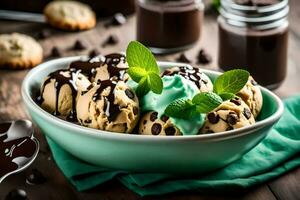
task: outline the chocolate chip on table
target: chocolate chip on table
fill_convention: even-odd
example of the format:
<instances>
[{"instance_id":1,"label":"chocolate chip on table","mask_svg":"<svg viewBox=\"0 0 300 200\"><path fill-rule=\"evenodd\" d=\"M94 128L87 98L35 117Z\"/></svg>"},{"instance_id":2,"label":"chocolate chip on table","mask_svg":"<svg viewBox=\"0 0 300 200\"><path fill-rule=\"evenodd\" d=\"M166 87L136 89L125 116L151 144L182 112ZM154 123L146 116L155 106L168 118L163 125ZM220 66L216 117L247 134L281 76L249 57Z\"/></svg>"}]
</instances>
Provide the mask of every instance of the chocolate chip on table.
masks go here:
<instances>
[{"instance_id":1,"label":"chocolate chip on table","mask_svg":"<svg viewBox=\"0 0 300 200\"><path fill-rule=\"evenodd\" d=\"M201 49L198 54L197 59L199 64L209 64L212 60L211 56L208 54L207 53L204 49Z\"/></svg>"},{"instance_id":2,"label":"chocolate chip on table","mask_svg":"<svg viewBox=\"0 0 300 200\"><path fill-rule=\"evenodd\" d=\"M167 127L165 130L166 135L169 136L175 135L176 131L176 129L175 128L171 126L172 127Z\"/></svg>"},{"instance_id":3,"label":"chocolate chip on table","mask_svg":"<svg viewBox=\"0 0 300 200\"><path fill-rule=\"evenodd\" d=\"M51 50L51 52L50 57L61 57L61 53L58 47L54 46Z\"/></svg>"},{"instance_id":4,"label":"chocolate chip on table","mask_svg":"<svg viewBox=\"0 0 300 200\"><path fill-rule=\"evenodd\" d=\"M179 54L181 55L175 60L178 62L187 63L191 63L191 62L186 56L184 53Z\"/></svg>"},{"instance_id":5,"label":"chocolate chip on table","mask_svg":"<svg viewBox=\"0 0 300 200\"><path fill-rule=\"evenodd\" d=\"M238 120L238 116L235 114L230 113L230 114L227 115L227 119L226 119L229 125L235 125L236 124Z\"/></svg>"},{"instance_id":6,"label":"chocolate chip on table","mask_svg":"<svg viewBox=\"0 0 300 200\"><path fill-rule=\"evenodd\" d=\"M46 30L43 30L39 32L38 33L37 35L38 39L45 39L49 37L50 36L50 32Z\"/></svg>"},{"instance_id":7,"label":"chocolate chip on table","mask_svg":"<svg viewBox=\"0 0 300 200\"><path fill-rule=\"evenodd\" d=\"M118 37L115 35L111 35L102 43L102 47L104 47L108 45L114 45L118 43L119 41Z\"/></svg>"},{"instance_id":8,"label":"chocolate chip on table","mask_svg":"<svg viewBox=\"0 0 300 200\"><path fill-rule=\"evenodd\" d=\"M92 49L89 53L89 58L93 58L98 56L99 54L100 56L100 52L96 49Z\"/></svg>"},{"instance_id":9,"label":"chocolate chip on table","mask_svg":"<svg viewBox=\"0 0 300 200\"><path fill-rule=\"evenodd\" d=\"M76 40L73 47L74 50L85 50L86 48L86 47L81 40Z\"/></svg>"},{"instance_id":10,"label":"chocolate chip on table","mask_svg":"<svg viewBox=\"0 0 300 200\"><path fill-rule=\"evenodd\" d=\"M7 194L7 195L4 200L28 200L26 191L21 189L15 189L11 191Z\"/></svg>"},{"instance_id":11,"label":"chocolate chip on table","mask_svg":"<svg viewBox=\"0 0 300 200\"><path fill-rule=\"evenodd\" d=\"M159 135L162 129L162 128L161 124L157 123L154 123L151 128L151 131L152 135Z\"/></svg>"},{"instance_id":12,"label":"chocolate chip on table","mask_svg":"<svg viewBox=\"0 0 300 200\"><path fill-rule=\"evenodd\" d=\"M26 179L26 183L32 185L42 184L42 183L46 182L46 178L44 176L39 170L35 169L33 169L33 171L32 169L28 175L27 173Z\"/></svg>"},{"instance_id":13,"label":"chocolate chip on table","mask_svg":"<svg viewBox=\"0 0 300 200\"><path fill-rule=\"evenodd\" d=\"M126 96L131 99L134 99L135 95L134 94L130 89L126 89L125 92Z\"/></svg>"},{"instance_id":14,"label":"chocolate chip on table","mask_svg":"<svg viewBox=\"0 0 300 200\"><path fill-rule=\"evenodd\" d=\"M157 119L158 113L159 112L152 112L150 116L150 120L153 122Z\"/></svg>"},{"instance_id":15,"label":"chocolate chip on table","mask_svg":"<svg viewBox=\"0 0 300 200\"><path fill-rule=\"evenodd\" d=\"M250 119L251 117L251 113L249 109L248 108L244 108L243 113L243 115L247 118L245 119Z\"/></svg>"},{"instance_id":16,"label":"chocolate chip on table","mask_svg":"<svg viewBox=\"0 0 300 200\"><path fill-rule=\"evenodd\" d=\"M214 112L211 112L207 114L207 118L208 120L211 124L215 124L218 123L219 119L220 119L219 115Z\"/></svg>"},{"instance_id":17,"label":"chocolate chip on table","mask_svg":"<svg viewBox=\"0 0 300 200\"><path fill-rule=\"evenodd\" d=\"M162 121L165 122L169 119L169 117L165 115L162 115L161 118Z\"/></svg>"},{"instance_id":18,"label":"chocolate chip on table","mask_svg":"<svg viewBox=\"0 0 300 200\"><path fill-rule=\"evenodd\" d=\"M118 13L114 14L114 15L111 20L110 20L106 23L103 25L106 27L115 26L119 26L125 24L127 20L125 16L121 13Z\"/></svg>"}]
</instances>

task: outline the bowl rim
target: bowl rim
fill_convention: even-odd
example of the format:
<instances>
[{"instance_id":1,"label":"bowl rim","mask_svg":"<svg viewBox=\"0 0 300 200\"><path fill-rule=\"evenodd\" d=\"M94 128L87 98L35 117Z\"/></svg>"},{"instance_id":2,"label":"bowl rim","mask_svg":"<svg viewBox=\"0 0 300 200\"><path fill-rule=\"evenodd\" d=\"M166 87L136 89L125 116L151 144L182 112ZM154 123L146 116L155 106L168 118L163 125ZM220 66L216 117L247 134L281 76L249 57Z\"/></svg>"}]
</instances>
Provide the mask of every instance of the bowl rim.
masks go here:
<instances>
[{"instance_id":1,"label":"bowl rim","mask_svg":"<svg viewBox=\"0 0 300 200\"><path fill-rule=\"evenodd\" d=\"M269 125L273 124L278 121L283 113L284 109L283 103L279 97L269 90L265 88L260 86L260 89L274 100L278 108L273 115L270 116L263 120L257 122L253 125L229 131L207 134L190 135L178 136L163 136L155 137L151 135L125 134L114 132L100 130L82 126L71 122L69 122L54 116L49 113L41 108L31 97L29 92L29 86L33 76L36 76L39 72L52 66L58 64L65 63L84 58L87 56L73 56L71 57L66 57L50 60L38 65L34 68L29 71L25 77L22 84L21 93L23 100L24 104L32 109L38 116L43 118L62 127L69 128L67 129L72 130L77 129L74 131L70 131L74 134L79 134L88 135L96 138L117 139L121 140L148 141L157 141L176 140L176 141L201 139L205 141L208 140L217 140L238 137L248 134L250 134ZM163 68L166 68L172 66L185 66L190 65L185 63L172 62L158 61L158 65ZM200 68L205 73L217 75L223 74L221 72L205 69Z\"/></svg>"}]
</instances>

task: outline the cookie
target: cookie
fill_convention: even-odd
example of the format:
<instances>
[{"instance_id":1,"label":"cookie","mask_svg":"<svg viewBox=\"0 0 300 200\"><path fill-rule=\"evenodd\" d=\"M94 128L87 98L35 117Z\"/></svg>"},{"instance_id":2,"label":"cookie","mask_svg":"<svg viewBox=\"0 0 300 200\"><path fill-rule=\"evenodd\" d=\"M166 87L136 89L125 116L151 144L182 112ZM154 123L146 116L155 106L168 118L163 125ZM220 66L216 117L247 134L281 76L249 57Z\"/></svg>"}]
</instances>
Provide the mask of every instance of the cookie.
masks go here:
<instances>
[{"instance_id":1,"label":"cookie","mask_svg":"<svg viewBox=\"0 0 300 200\"><path fill-rule=\"evenodd\" d=\"M0 68L20 69L24 69L31 68L42 62L43 56L43 51L41 46L36 40L29 36L23 34L15 33L10 34L0 34Z\"/></svg>"},{"instance_id":2,"label":"cookie","mask_svg":"<svg viewBox=\"0 0 300 200\"><path fill-rule=\"evenodd\" d=\"M95 14L88 5L75 1L55 1L51 2L45 7L44 12L47 21L53 26L57 28L73 31L76 30L84 30L92 28L96 25L96 19Z\"/></svg>"}]
</instances>

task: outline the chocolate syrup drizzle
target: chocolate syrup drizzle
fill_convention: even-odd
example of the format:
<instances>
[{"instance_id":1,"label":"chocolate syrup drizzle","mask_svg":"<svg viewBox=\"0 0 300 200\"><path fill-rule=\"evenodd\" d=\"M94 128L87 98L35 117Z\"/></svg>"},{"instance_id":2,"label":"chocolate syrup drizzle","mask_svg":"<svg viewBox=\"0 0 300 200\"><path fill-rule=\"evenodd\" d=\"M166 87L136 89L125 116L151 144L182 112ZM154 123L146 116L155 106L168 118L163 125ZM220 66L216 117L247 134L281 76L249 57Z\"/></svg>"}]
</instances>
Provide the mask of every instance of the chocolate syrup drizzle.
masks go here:
<instances>
[{"instance_id":1,"label":"chocolate syrup drizzle","mask_svg":"<svg viewBox=\"0 0 300 200\"><path fill-rule=\"evenodd\" d=\"M77 90L75 85L76 73L72 72L70 72L70 77L67 77L62 74L62 72L68 72L68 70L59 70L49 74L48 78L45 81L43 85L42 90L40 94L37 98L36 102L41 105L43 103L44 99L42 95L44 92L45 86L50 83L53 78L55 81L56 101L55 110L53 114L53 115L58 116L60 115L58 103L60 91L63 85L67 84L71 88L72 100L72 106L70 114L67 116L66 120L69 121L77 121L76 104L76 102Z\"/></svg>"},{"instance_id":2,"label":"chocolate syrup drizzle","mask_svg":"<svg viewBox=\"0 0 300 200\"><path fill-rule=\"evenodd\" d=\"M184 78L193 82L194 82L199 89L201 88L201 82L204 82L202 83L207 84L207 81L202 79L202 73L199 68L195 68L188 66L181 66L177 68L180 70L173 70L175 71L168 70L164 71L164 72L162 76L168 75L166 76L172 76L176 74L183 76Z\"/></svg>"},{"instance_id":3,"label":"chocolate syrup drizzle","mask_svg":"<svg viewBox=\"0 0 300 200\"><path fill-rule=\"evenodd\" d=\"M19 165L28 159L29 159L33 156L36 150L36 145L35 143L30 137L26 136L19 138L15 139L14 134L10 128L12 124L13 123L5 123L1 124L0 122L0 177L2 177L7 174L18 169L18 168L22 166Z\"/></svg>"},{"instance_id":4,"label":"chocolate syrup drizzle","mask_svg":"<svg viewBox=\"0 0 300 200\"><path fill-rule=\"evenodd\" d=\"M92 99L94 100L92 101L96 101L102 98L103 97L104 99L104 107L103 109L107 117L110 122L115 120L119 113L121 112L120 107L119 105L115 104L114 103L115 99L115 95L114 91L117 83L114 81L109 80L105 80L100 82L100 86L99 87L94 94ZM108 87L110 87L110 92L108 95L108 96L101 96L101 94L104 90L104 89Z\"/></svg>"},{"instance_id":5,"label":"chocolate syrup drizzle","mask_svg":"<svg viewBox=\"0 0 300 200\"><path fill-rule=\"evenodd\" d=\"M116 53L112 53L114 54L109 54L105 56L105 64L107 64L107 68L109 75L110 78L116 77L118 81L119 80L123 80L124 76L124 75L126 72L127 68L118 68L117 65L121 63L125 64L126 63L126 59L125 55Z\"/></svg>"},{"instance_id":6,"label":"chocolate syrup drizzle","mask_svg":"<svg viewBox=\"0 0 300 200\"><path fill-rule=\"evenodd\" d=\"M91 62L89 61L83 61L79 60L77 61L71 62L69 67L71 72L76 72L80 70L80 74L81 73L88 77L89 80L94 77L95 77L96 73L96 68L100 67L103 63L102 61Z\"/></svg>"}]
</instances>

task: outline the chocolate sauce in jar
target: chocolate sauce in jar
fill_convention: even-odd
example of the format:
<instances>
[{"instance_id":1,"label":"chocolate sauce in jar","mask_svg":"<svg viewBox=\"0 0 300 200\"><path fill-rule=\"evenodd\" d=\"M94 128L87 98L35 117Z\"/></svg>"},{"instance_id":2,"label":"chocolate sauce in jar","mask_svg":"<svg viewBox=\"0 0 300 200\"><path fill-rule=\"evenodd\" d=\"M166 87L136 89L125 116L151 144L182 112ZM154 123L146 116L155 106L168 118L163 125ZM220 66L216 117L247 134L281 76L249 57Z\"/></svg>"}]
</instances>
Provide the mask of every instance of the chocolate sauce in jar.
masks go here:
<instances>
[{"instance_id":1,"label":"chocolate sauce in jar","mask_svg":"<svg viewBox=\"0 0 300 200\"><path fill-rule=\"evenodd\" d=\"M287 0L263 0L248 0L252 2L249 2L236 1L240 4L238 4L228 0L222 0L222 5L221 14L218 19L219 29L219 65L224 71L236 68L243 68L249 71L256 81L262 85L267 87L270 89L274 89L280 86L286 76L287 62L288 36L288 25L287 16L289 8L288 7ZM236 9L232 9L234 5Z\"/></svg>"},{"instance_id":2,"label":"chocolate sauce in jar","mask_svg":"<svg viewBox=\"0 0 300 200\"><path fill-rule=\"evenodd\" d=\"M28 136L26 136L19 138L15 138L15 137L14 133L12 128L11 130L12 123L0 123L0 174L0 178L7 174L8 173L17 170L20 166L21 168L21 163L25 162L26 160L31 158L35 153L36 149L36 145L34 141Z\"/></svg>"},{"instance_id":3,"label":"chocolate sauce in jar","mask_svg":"<svg viewBox=\"0 0 300 200\"><path fill-rule=\"evenodd\" d=\"M204 6L201 0L138 0L137 17L137 40L150 48L153 52L158 54L163 53L170 53L187 49L194 45L200 37Z\"/></svg>"}]
</instances>

